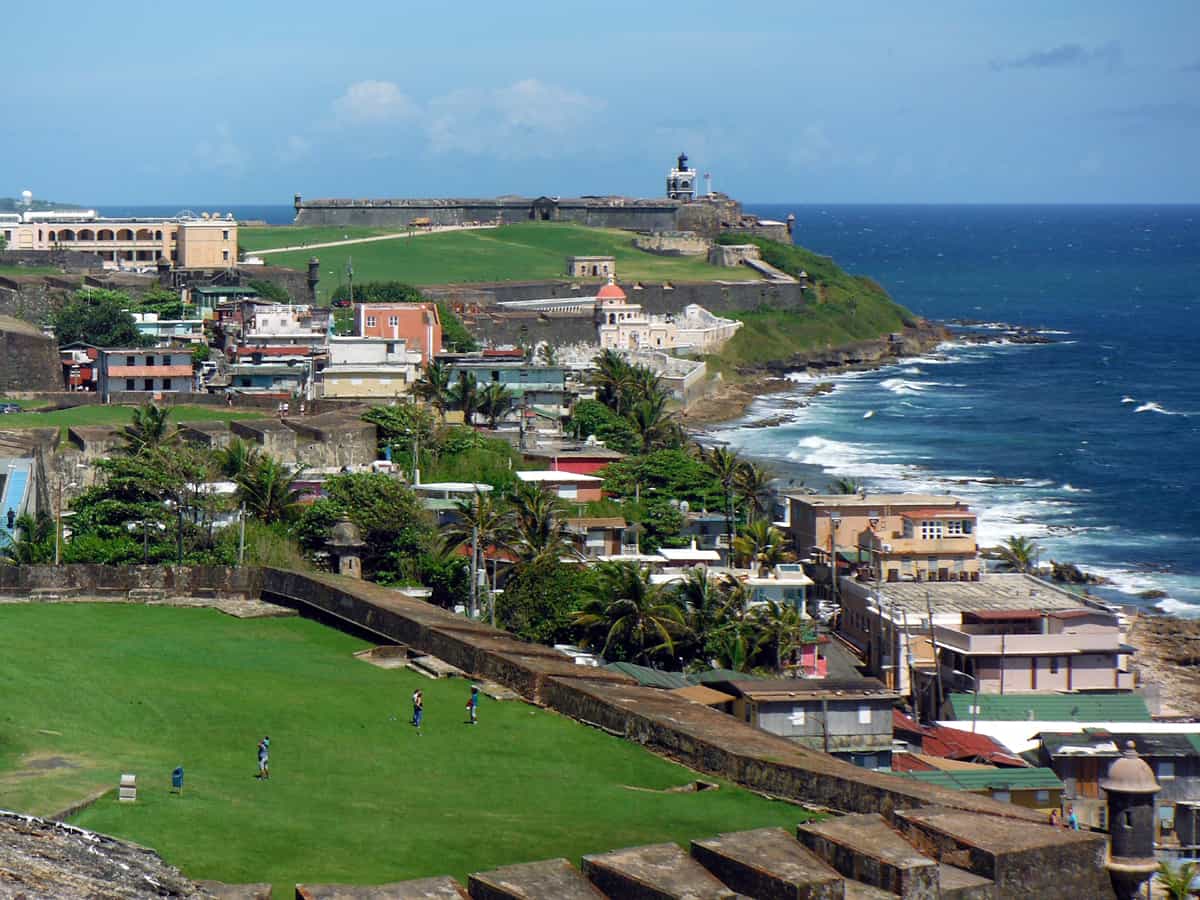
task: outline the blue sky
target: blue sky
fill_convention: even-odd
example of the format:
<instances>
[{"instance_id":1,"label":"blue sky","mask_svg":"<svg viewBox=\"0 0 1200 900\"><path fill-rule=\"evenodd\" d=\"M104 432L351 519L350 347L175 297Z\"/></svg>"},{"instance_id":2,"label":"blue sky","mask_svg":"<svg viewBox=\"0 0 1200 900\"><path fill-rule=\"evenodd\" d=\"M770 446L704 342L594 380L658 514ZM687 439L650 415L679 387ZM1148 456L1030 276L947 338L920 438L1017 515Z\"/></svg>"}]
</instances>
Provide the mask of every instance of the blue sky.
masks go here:
<instances>
[{"instance_id":1,"label":"blue sky","mask_svg":"<svg viewBox=\"0 0 1200 900\"><path fill-rule=\"evenodd\" d=\"M53 4L13 4L5 11L4 87L0 88L0 197L30 188L40 197L93 204L289 203L295 191L308 196L471 196L606 193L658 196L671 160L682 148L719 189L751 202L1200 202L1200 2L1122 2L825 2L684 3L559 0L502 3L310 2L259 0L178 5L128 0L118 6L62 0Z\"/></svg>"}]
</instances>

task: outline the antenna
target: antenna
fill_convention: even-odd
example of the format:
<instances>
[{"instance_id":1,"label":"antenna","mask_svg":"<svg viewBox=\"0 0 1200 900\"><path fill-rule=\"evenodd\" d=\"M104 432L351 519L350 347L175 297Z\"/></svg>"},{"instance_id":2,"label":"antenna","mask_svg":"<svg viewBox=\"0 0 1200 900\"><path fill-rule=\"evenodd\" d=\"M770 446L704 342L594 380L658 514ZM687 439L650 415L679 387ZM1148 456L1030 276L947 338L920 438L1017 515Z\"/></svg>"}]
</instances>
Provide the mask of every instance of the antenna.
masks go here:
<instances>
[{"instance_id":1,"label":"antenna","mask_svg":"<svg viewBox=\"0 0 1200 900\"><path fill-rule=\"evenodd\" d=\"M710 197L712 194L712 176L710 172L706 172L704 176L706 181L706 192Z\"/></svg>"}]
</instances>

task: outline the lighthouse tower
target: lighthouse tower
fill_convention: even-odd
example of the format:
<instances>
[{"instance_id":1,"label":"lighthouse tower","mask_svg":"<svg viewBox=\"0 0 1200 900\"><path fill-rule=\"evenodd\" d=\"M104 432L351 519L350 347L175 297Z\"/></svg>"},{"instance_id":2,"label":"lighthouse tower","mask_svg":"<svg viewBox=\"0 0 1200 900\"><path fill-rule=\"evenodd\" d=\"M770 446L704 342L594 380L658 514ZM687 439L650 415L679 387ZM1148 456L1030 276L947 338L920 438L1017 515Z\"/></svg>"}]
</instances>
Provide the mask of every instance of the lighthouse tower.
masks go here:
<instances>
[{"instance_id":1,"label":"lighthouse tower","mask_svg":"<svg viewBox=\"0 0 1200 900\"><path fill-rule=\"evenodd\" d=\"M668 174L666 188L668 198L688 202L695 200L697 187L696 183L697 175L697 170L688 166L688 158L686 154L681 152L677 159L677 165Z\"/></svg>"}]
</instances>

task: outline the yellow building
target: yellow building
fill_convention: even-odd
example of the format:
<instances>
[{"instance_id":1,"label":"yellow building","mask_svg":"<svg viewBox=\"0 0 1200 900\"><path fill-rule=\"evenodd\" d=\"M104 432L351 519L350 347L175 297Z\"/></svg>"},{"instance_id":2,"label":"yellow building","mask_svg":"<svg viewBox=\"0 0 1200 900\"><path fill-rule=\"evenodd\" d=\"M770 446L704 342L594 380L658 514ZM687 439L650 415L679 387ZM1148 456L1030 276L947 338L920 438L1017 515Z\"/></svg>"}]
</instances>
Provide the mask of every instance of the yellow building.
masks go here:
<instances>
[{"instance_id":1,"label":"yellow building","mask_svg":"<svg viewBox=\"0 0 1200 900\"><path fill-rule=\"evenodd\" d=\"M93 210L49 212L29 212L0 218L0 232L5 238L9 249L27 251L68 250L98 254L107 268L137 268L155 266L160 259L166 259L178 268L205 269L229 268L237 263L237 223L232 217L184 216L163 219L109 218L100 216Z\"/></svg>"}]
</instances>

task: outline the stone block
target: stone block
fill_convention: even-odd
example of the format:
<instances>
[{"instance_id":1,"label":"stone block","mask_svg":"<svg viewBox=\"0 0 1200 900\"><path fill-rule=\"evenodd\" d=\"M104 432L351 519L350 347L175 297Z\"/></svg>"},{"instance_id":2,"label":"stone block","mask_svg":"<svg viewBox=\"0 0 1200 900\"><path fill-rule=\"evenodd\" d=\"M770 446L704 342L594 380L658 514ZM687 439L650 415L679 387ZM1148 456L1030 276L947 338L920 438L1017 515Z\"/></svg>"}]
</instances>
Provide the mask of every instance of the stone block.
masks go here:
<instances>
[{"instance_id":1,"label":"stone block","mask_svg":"<svg viewBox=\"0 0 1200 900\"><path fill-rule=\"evenodd\" d=\"M468 884L468 892L472 900L603 900L604 895L565 859L556 859L510 866L471 875Z\"/></svg>"},{"instance_id":2,"label":"stone block","mask_svg":"<svg viewBox=\"0 0 1200 900\"><path fill-rule=\"evenodd\" d=\"M999 900L995 884L991 880L942 862L939 866L939 887L941 900Z\"/></svg>"},{"instance_id":3,"label":"stone block","mask_svg":"<svg viewBox=\"0 0 1200 900\"><path fill-rule=\"evenodd\" d=\"M733 900L739 896L716 878L675 844L667 843L626 849L583 857L583 872L606 895L624 900Z\"/></svg>"},{"instance_id":4,"label":"stone block","mask_svg":"<svg viewBox=\"0 0 1200 900\"><path fill-rule=\"evenodd\" d=\"M119 787L119 801L124 802L133 802L137 799L136 776L132 774L122 774Z\"/></svg>"},{"instance_id":5,"label":"stone block","mask_svg":"<svg viewBox=\"0 0 1200 900\"><path fill-rule=\"evenodd\" d=\"M896 900L898 895L874 886L850 879L846 879L844 884L845 890L845 900Z\"/></svg>"},{"instance_id":6,"label":"stone block","mask_svg":"<svg viewBox=\"0 0 1200 900\"><path fill-rule=\"evenodd\" d=\"M803 843L845 876L895 893L908 900L938 900L938 875L936 863L920 853L877 814L857 814L838 817L799 826L798 836Z\"/></svg>"},{"instance_id":7,"label":"stone block","mask_svg":"<svg viewBox=\"0 0 1200 900\"><path fill-rule=\"evenodd\" d=\"M766 900L841 900L844 896L844 880L842 876L802 845L783 828L767 828L757 830L724 834L705 840L692 841L691 855L725 884L743 894Z\"/></svg>"},{"instance_id":8,"label":"stone block","mask_svg":"<svg viewBox=\"0 0 1200 900\"><path fill-rule=\"evenodd\" d=\"M467 900L468 894L456 881L448 876L437 877L369 886L336 884L312 885L295 885L295 900Z\"/></svg>"},{"instance_id":9,"label":"stone block","mask_svg":"<svg viewBox=\"0 0 1200 900\"><path fill-rule=\"evenodd\" d=\"M217 881L202 880L197 884L215 900L271 900L272 894L272 885L268 883L236 884L228 884Z\"/></svg>"},{"instance_id":10,"label":"stone block","mask_svg":"<svg viewBox=\"0 0 1200 900\"><path fill-rule=\"evenodd\" d=\"M911 843L938 860L991 880L997 896L1019 900L1039 900L1050 897L1085 897L1097 900L1114 897L1105 866L1107 840L1101 835L1074 831L941 807L926 808L895 811L895 822Z\"/></svg>"}]
</instances>

